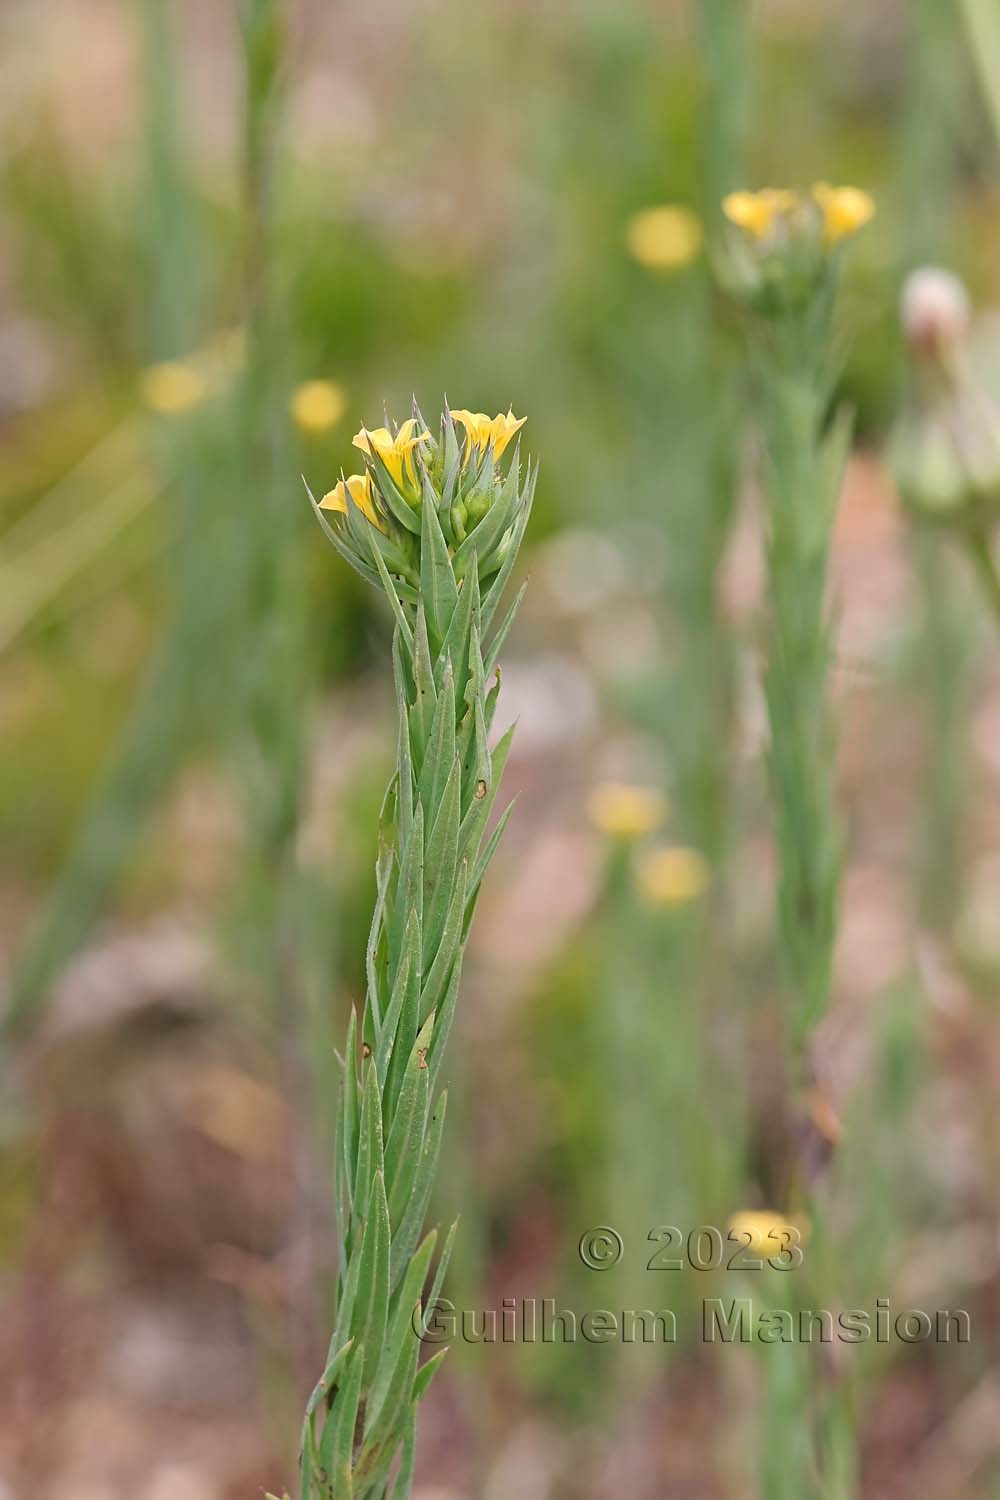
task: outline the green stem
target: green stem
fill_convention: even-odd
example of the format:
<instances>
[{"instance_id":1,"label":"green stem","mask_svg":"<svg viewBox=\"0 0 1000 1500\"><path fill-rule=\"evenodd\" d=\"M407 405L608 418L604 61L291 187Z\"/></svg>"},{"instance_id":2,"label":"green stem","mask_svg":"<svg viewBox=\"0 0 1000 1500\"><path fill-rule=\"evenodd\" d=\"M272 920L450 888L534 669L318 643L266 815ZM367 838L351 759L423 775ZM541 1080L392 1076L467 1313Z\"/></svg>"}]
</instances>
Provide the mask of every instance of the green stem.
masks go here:
<instances>
[{"instance_id":1,"label":"green stem","mask_svg":"<svg viewBox=\"0 0 1000 1500\"><path fill-rule=\"evenodd\" d=\"M983 94L997 137L1000 142L1000 10L994 0L960 0L960 6L964 19L970 46Z\"/></svg>"},{"instance_id":2,"label":"green stem","mask_svg":"<svg viewBox=\"0 0 1000 1500\"><path fill-rule=\"evenodd\" d=\"M986 530L976 530L967 538L966 549L980 583L983 595L988 603L1000 626L1000 574L994 557L989 534Z\"/></svg>"}]
</instances>

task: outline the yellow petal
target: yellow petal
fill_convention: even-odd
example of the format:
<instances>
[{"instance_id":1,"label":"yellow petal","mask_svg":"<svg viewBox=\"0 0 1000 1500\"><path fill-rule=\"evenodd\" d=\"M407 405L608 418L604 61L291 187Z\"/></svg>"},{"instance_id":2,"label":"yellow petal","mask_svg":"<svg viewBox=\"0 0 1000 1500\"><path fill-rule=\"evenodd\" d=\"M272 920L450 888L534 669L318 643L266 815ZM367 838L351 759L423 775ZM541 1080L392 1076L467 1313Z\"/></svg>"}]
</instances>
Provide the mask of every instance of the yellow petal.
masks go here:
<instances>
[{"instance_id":1,"label":"yellow petal","mask_svg":"<svg viewBox=\"0 0 1000 1500\"><path fill-rule=\"evenodd\" d=\"M636 839L650 832L662 822L666 811L665 799L659 791L653 788L615 783L603 783L593 788L587 800L587 814L593 824L603 833L623 839Z\"/></svg>"},{"instance_id":2,"label":"yellow petal","mask_svg":"<svg viewBox=\"0 0 1000 1500\"><path fill-rule=\"evenodd\" d=\"M765 188L756 192L742 191L731 193L723 201L722 207L725 215L729 220L755 239L763 239L772 232L778 219L787 215L793 210L797 202L796 195L789 190L783 189Z\"/></svg>"},{"instance_id":3,"label":"yellow petal","mask_svg":"<svg viewBox=\"0 0 1000 1500\"><path fill-rule=\"evenodd\" d=\"M663 205L642 210L633 215L626 225L625 238L628 251L636 261L647 269L660 272L669 272L684 268L696 258L702 246L704 236L700 220L694 212L680 205Z\"/></svg>"},{"instance_id":4,"label":"yellow petal","mask_svg":"<svg viewBox=\"0 0 1000 1500\"><path fill-rule=\"evenodd\" d=\"M640 892L646 902L653 907L679 905L693 901L703 894L711 881L711 868L702 854L693 848L672 847L651 851L640 863L637 870L637 880Z\"/></svg>"},{"instance_id":5,"label":"yellow petal","mask_svg":"<svg viewBox=\"0 0 1000 1500\"><path fill-rule=\"evenodd\" d=\"M467 440L466 449L468 454L473 447L484 453L492 444L495 456L499 457L526 419L516 419L511 409L492 418L486 413L460 409L451 411L452 418L465 427Z\"/></svg>"},{"instance_id":6,"label":"yellow petal","mask_svg":"<svg viewBox=\"0 0 1000 1500\"><path fill-rule=\"evenodd\" d=\"M341 481L320 502L321 509L347 514L348 506L348 497L362 512L370 523L378 529L385 532L386 528L374 505L374 497L370 474L352 475Z\"/></svg>"},{"instance_id":7,"label":"yellow petal","mask_svg":"<svg viewBox=\"0 0 1000 1500\"><path fill-rule=\"evenodd\" d=\"M352 439L353 446L368 454L390 448L392 444L392 435L385 426L372 430L362 428Z\"/></svg>"},{"instance_id":8,"label":"yellow petal","mask_svg":"<svg viewBox=\"0 0 1000 1500\"><path fill-rule=\"evenodd\" d=\"M729 1220L728 1231L734 1241L743 1239L748 1254L763 1259L777 1258L785 1251L808 1242L811 1227L807 1218L802 1214L792 1221L778 1211L760 1210L743 1210L733 1215Z\"/></svg>"},{"instance_id":9,"label":"yellow petal","mask_svg":"<svg viewBox=\"0 0 1000 1500\"><path fill-rule=\"evenodd\" d=\"M820 182L813 185L811 192L823 215L824 237L829 244L833 244L855 233L872 219L876 211L874 201L868 193L853 186L833 187L826 183Z\"/></svg>"},{"instance_id":10,"label":"yellow petal","mask_svg":"<svg viewBox=\"0 0 1000 1500\"><path fill-rule=\"evenodd\" d=\"M327 431L340 421L346 408L346 397L341 387L332 381L324 380L310 380L299 385L292 394L289 404L290 413L297 426L305 433L317 434Z\"/></svg>"},{"instance_id":11,"label":"yellow petal","mask_svg":"<svg viewBox=\"0 0 1000 1500\"><path fill-rule=\"evenodd\" d=\"M192 365L179 361L169 361L151 366L143 375L143 391L146 403L150 409L162 415L175 415L189 410L204 399L207 389L205 379Z\"/></svg>"}]
</instances>

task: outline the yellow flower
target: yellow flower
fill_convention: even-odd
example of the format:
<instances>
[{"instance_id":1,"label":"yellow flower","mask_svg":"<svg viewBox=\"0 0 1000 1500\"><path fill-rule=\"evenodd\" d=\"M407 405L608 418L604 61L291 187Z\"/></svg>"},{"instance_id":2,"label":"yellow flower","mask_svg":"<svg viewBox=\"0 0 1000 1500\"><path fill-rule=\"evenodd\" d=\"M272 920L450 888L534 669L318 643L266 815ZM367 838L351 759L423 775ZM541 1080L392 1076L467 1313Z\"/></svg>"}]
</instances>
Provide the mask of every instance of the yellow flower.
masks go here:
<instances>
[{"instance_id":1,"label":"yellow flower","mask_svg":"<svg viewBox=\"0 0 1000 1500\"><path fill-rule=\"evenodd\" d=\"M402 490L415 488L416 480L412 459L412 451L421 443L431 439L428 430L416 434L417 421L412 418L403 422L394 438L386 426L372 430L364 428L353 438L353 445L368 454L376 453L397 485Z\"/></svg>"},{"instance_id":2,"label":"yellow flower","mask_svg":"<svg viewBox=\"0 0 1000 1500\"><path fill-rule=\"evenodd\" d=\"M329 430L340 421L346 408L346 397L341 387L332 381L324 380L310 380L299 385L292 394L289 404L290 413L297 426L306 434L319 434Z\"/></svg>"},{"instance_id":3,"label":"yellow flower","mask_svg":"<svg viewBox=\"0 0 1000 1500\"><path fill-rule=\"evenodd\" d=\"M742 1240L749 1255L761 1259L775 1259L800 1246L808 1241L810 1230L809 1220L801 1215L797 1221L790 1220L778 1211L758 1210L741 1210L729 1219L728 1232L734 1242Z\"/></svg>"},{"instance_id":4,"label":"yellow flower","mask_svg":"<svg viewBox=\"0 0 1000 1500\"><path fill-rule=\"evenodd\" d=\"M665 799L657 789L614 783L603 783L593 788L587 799L587 813L591 822L603 833L623 839L636 839L654 830L663 820L666 810Z\"/></svg>"},{"instance_id":5,"label":"yellow flower","mask_svg":"<svg viewBox=\"0 0 1000 1500\"><path fill-rule=\"evenodd\" d=\"M729 194L722 202L723 212L728 219L755 239L763 239L771 233L779 219L791 213L797 202L796 195L790 190L767 188L755 192L740 191Z\"/></svg>"},{"instance_id":6,"label":"yellow flower","mask_svg":"<svg viewBox=\"0 0 1000 1500\"><path fill-rule=\"evenodd\" d=\"M320 502L321 509L348 514L348 496L363 513L368 521L379 530L385 532L386 528L374 505L374 495L370 474L362 475L354 474L339 482Z\"/></svg>"},{"instance_id":7,"label":"yellow flower","mask_svg":"<svg viewBox=\"0 0 1000 1500\"><path fill-rule=\"evenodd\" d=\"M695 849L684 847L666 847L652 851L640 862L637 872L637 881L641 895L650 906L673 906L693 901L704 893L711 881L711 869L705 857Z\"/></svg>"},{"instance_id":8,"label":"yellow flower","mask_svg":"<svg viewBox=\"0 0 1000 1500\"><path fill-rule=\"evenodd\" d=\"M154 365L145 371L142 380L143 393L147 406L153 411L161 415L173 415L182 413L194 407L204 399L207 387L204 378L192 365L178 361L170 361Z\"/></svg>"},{"instance_id":9,"label":"yellow flower","mask_svg":"<svg viewBox=\"0 0 1000 1500\"><path fill-rule=\"evenodd\" d=\"M850 186L835 188L824 182L813 184L811 195L822 212L824 236L828 244L834 244L855 233L872 219L876 211L873 199L863 190Z\"/></svg>"},{"instance_id":10,"label":"yellow flower","mask_svg":"<svg viewBox=\"0 0 1000 1500\"><path fill-rule=\"evenodd\" d=\"M700 220L692 210L679 205L664 205L645 209L634 214L626 225L625 238L628 251L637 262L649 270L667 272L683 269L696 258L702 246L704 236Z\"/></svg>"},{"instance_id":11,"label":"yellow flower","mask_svg":"<svg viewBox=\"0 0 1000 1500\"><path fill-rule=\"evenodd\" d=\"M467 434L466 451L467 457L473 448L482 453L492 444L495 457L499 457L527 418L516 419L510 407L506 414L501 413L492 418L481 412L474 413L466 410L452 410L451 417L464 426Z\"/></svg>"}]
</instances>

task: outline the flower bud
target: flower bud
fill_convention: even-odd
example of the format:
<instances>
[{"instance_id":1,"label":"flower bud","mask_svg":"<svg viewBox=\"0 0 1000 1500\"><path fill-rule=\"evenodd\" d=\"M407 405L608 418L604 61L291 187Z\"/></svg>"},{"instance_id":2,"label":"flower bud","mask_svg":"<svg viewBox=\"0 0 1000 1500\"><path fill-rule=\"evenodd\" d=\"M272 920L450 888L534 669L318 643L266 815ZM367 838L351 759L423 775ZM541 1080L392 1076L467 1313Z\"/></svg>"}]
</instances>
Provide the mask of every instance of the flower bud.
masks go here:
<instances>
[{"instance_id":1,"label":"flower bud","mask_svg":"<svg viewBox=\"0 0 1000 1500\"><path fill-rule=\"evenodd\" d=\"M966 288L958 277L946 269L935 267L923 267L912 272L904 283L900 303L901 322L908 346L915 356L930 355L939 356L958 347L968 332L970 317L970 304Z\"/></svg>"}]
</instances>

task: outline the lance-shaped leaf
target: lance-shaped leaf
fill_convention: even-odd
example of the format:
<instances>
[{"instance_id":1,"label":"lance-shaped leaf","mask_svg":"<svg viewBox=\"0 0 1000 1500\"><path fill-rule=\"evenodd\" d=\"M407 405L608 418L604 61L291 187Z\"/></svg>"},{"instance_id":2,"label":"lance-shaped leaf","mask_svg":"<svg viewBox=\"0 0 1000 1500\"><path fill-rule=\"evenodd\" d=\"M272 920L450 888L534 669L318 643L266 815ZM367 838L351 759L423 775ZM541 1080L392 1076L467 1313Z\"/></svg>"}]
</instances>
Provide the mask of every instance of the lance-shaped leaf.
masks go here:
<instances>
[{"instance_id":1,"label":"lance-shaped leaf","mask_svg":"<svg viewBox=\"0 0 1000 1500\"><path fill-rule=\"evenodd\" d=\"M446 1112L447 1094L443 1092L431 1114L423 1149L414 1178L413 1190L404 1215L393 1237L390 1256L390 1279L393 1290L398 1285L419 1238L426 1215L437 1164Z\"/></svg>"},{"instance_id":2,"label":"lance-shaped leaf","mask_svg":"<svg viewBox=\"0 0 1000 1500\"><path fill-rule=\"evenodd\" d=\"M426 1060L434 1023L429 1019L421 1029L411 1052L385 1148L385 1177L391 1222L398 1222L407 1201L423 1144L428 1104L428 1070Z\"/></svg>"},{"instance_id":3,"label":"lance-shaped leaf","mask_svg":"<svg viewBox=\"0 0 1000 1500\"><path fill-rule=\"evenodd\" d=\"M351 1324L351 1333L357 1344L365 1347L363 1385L367 1389L373 1380L385 1337L389 1297L389 1281L390 1229L383 1174L379 1170L374 1176L369 1198L369 1210L360 1249L360 1267Z\"/></svg>"},{"instance_id":4,"label":"lance-shaped leaf","mask_svg":"<svg viewBox=\"0 0 1000 1500\"><path fill-rule=\"evenodd\" d=\"M424 764L418 787L418 796L429 817L433 816L439 804L455 755L456 721L454 677L450 662L446 662L436 706Z\"/></svg>"},{"instance_id":5,"label":"lance-shaped leaf","mask_svg":"<svg viewBox=\"0 0 1000 1500\"><path fill-rule=\"evenodd\" d=\"M422 769L425 752L433 722L437 696L425 615L422 605L418 605L415 627L413 669L415 696L409 713L410 737L414 766L418 775Z\"/></svg>"},{"instance_id":6,"label":"lance-shaped leaf","mask_svg":"<svg viewBox=\"0 0 1000 1500\"><path fill-rule=\"evenodd\" d=\"M349 1354L345 1380L339 1390L325 1425L316 1466L315 1480L321 1485L320 1494L334 1500L354 1500L353 1471L354 1438L359 1409L366 1355L363 1347L357 1346ZM304 1491L303 1500L312 1495L313 1490Z\"/></svg>"},{"instance_id":7,"label":"lance-shaped leaf","mask_svg":"<svg viewBox=\"0 0 1000 1500\"><path fill-rule=\"evenodd\" d=\"M457 873L459 831L461 807L461 767L457 754L453 760L434 824L426 844L424 876L423 960L425 965L430 963L441 939Z\"/></svg>"},{"instance_id":8,"label":"lance-shaped leaf","mask_svg":"<svg viewBox=\"0 0 1000 1500\"><path fill-rule=\"evenodd\" d=\"M374 1055L376 1074L380 1084L385 1086L394 1049L402 1026L405 1030L404 1016L416 1016L419 1010L419 997L422 986L421 961L421 926L417 910L412 909L407 923L401 961L397 971L392 993Z\"/></svg>"},{"instance_id":9,"label":"lance-shaped leaf","mask_svg":"<svg viewBox=\"0 0 1000 1500\"><path fill-rule=\"evenodd\" d=\"M425 610L431 647L435 654L440 650L449 629L458 601L455 577L438 516L436 495L425 474L421 511L420 596Z\"/></svg>"},{"instance_id":10,"label":"lance-shaped leaf","mask_svg":"<svg viewBox=\"0 0 1000 1500\"><path fill-rule=\"evenodd\" d=\"M426 1393L433 1379L449 1351L445 1348L440 1350L422 1365L415 1376L413 1387L413 1400L418 1403Z\"/></svg>"}]
</instances>

